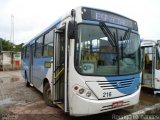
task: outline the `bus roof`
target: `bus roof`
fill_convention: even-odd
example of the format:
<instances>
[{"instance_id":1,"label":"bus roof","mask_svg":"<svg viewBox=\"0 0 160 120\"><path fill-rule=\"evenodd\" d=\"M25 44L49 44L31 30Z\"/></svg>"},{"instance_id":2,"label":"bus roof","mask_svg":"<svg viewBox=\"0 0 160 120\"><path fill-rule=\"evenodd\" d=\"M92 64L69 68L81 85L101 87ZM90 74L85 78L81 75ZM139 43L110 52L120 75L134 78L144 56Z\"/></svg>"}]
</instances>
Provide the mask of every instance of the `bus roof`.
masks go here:
<instances>
[{"instance_id":1,"label":"bus roof","mask_svg":"<svg viewBox=\"0 0 160 120\"><path fill-rule=\"evenodd\" d=\"M141 47L145 47L154 46L157 44L156 41L150 40L145 40L141 42Z\"/></svg>"}]
</instances>

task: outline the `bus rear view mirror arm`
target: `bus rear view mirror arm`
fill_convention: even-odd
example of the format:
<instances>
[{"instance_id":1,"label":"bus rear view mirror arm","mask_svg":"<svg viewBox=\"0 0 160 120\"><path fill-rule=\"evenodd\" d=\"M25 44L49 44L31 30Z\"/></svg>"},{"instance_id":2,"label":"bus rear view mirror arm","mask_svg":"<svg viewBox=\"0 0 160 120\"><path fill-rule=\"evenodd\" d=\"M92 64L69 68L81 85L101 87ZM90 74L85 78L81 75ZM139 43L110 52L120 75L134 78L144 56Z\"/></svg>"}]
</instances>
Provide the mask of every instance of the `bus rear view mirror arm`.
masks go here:
<instances>
[{"instance_id":1,"label":"bus rear view mirror arm","mask_svg":"<svg viewBox=\"0 0 160 120\"><path fill-rule=\"evenodd\" d=\"M71 39L76 39L76 38L77 34L76 36L77 32L77 22L76 22L72 20L70 22L69 20L68 27L68 38Z\"/></svg>"},{"instance_id":2,"label":"bus rear view mirror arm","mask_svg":"<svg viewBox=\"0 0 160 120\"><path fill-rule=\"evenodd\" d=\"M77 32L77 23L75 19L76 15L76 13L75 9L72 9L71 11L71 15L73 19L74 20L69 21L68 26L68 38L71 39L76 39L77 34L76 36Z\"/></svg>"}]
</instances>

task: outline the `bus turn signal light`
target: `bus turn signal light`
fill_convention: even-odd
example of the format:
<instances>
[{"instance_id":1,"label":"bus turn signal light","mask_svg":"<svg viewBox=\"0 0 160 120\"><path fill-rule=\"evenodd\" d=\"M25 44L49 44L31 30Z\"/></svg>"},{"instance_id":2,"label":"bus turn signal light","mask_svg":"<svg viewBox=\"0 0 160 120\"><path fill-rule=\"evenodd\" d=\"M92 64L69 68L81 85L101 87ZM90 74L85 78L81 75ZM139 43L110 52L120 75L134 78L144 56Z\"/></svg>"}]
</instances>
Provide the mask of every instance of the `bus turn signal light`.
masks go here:
<instances>
[{"instance_id":1,"label":"bus turn signal light","mask_svg":"<svg viewBox=\"0 0 160 120\"><path fill-rule=\"evenodd\" d=\"M77 85L76 87L75 85L74 90L78 90L79 89Z\"/></svg>"},{"instance_id":2,"label":"bus turn signal light","mask_svg":"<svg viewBox=\"0 0 160 120\"><path fill-rule=\"evenodd\" d=\"M85 87L79 86L81 85L75 85L73 88L75 94L76 94L84 98L90 99L94 100L97 99L95 95L91 92L91 90Z\"/></svg>"}]
</instances>

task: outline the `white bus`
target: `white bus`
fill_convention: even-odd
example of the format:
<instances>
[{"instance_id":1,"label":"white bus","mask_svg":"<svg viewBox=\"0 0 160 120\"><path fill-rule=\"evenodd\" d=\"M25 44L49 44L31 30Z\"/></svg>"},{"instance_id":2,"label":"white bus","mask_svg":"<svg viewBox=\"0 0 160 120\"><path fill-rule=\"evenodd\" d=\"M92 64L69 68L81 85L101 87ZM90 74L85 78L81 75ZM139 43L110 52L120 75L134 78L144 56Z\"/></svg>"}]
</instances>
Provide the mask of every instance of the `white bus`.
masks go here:
<instances>
[{"instance_id":1,"label":"white bus","mask_svg":"<svg viewBox=\"0 0 160 120\"><path fill-rule=\"evenodd\" d=\"M144 67L142 81L142 86L144 89L145 90L149 92L153 92L155 94L160 93L160 41L154 41L148 40L144 40L141 44L142 52L143 50L144 60Z\"/></svg>"},{"instance_id":2,"label":"white bus","mask_svg":"<svg viewBox=\"0 0 160 120\"><path fill-rule=\"evenodd\" d=\"M36 88L43 93L45 102L50 106L56 105L63 109L66 112L73 116L82 116L96 114L130 106L137 104L139 102L141 74L140 39L140 35L139 37L137 22L121 15L107 11L88 7L78 7L77 9L73 9L70 13L62 17L23 46L22 52L23 72L22 70L27 86L31 84Z\"/></svg>"}]
</instances>

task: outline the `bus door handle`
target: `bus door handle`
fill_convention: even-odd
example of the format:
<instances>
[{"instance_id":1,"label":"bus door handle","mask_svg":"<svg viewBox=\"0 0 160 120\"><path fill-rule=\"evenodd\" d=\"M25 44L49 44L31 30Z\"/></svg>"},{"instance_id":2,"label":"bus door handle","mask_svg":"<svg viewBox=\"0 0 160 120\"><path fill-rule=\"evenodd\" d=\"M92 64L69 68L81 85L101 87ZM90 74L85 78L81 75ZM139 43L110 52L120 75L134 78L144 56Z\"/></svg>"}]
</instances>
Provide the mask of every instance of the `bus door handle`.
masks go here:
<instances>
[{"instance_id":1,"label":"bus door handle","mask_svg":"<svg viewBox=\"0 0 160 120\"><path fill-rule=\"evenodd\" d=\"M58 72L54 79L58 78L63 71L65 69L63 68L62 67L61 71Z\"/></svg>"}]
</instances>

